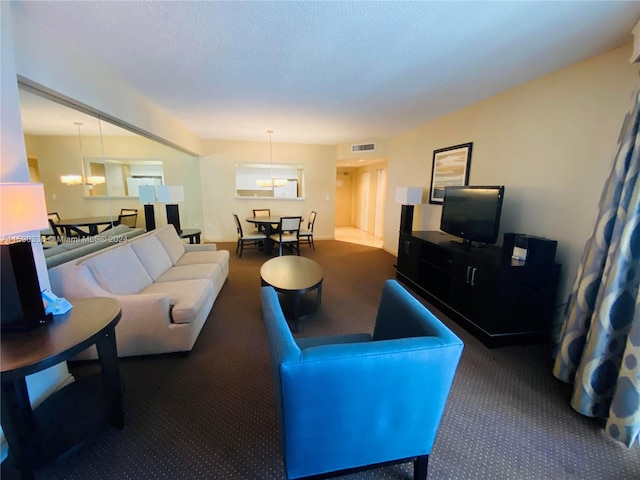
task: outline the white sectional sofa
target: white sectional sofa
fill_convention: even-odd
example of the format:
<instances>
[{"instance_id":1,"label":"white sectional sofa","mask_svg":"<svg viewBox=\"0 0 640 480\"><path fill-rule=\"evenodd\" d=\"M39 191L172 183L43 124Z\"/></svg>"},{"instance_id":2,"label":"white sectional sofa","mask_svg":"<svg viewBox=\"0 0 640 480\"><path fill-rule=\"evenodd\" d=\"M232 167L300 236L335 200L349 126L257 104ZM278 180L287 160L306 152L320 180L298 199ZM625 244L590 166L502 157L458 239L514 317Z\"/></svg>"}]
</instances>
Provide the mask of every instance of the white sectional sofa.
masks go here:
<instances>
[{"instance_id":1,"label":"white sectional sofa","mask_svg":"<svg viewBox=\"0 0 640 480\"><path fill-rule=\"evenodd\" d=\"M178 235L171 224L95 253L49 269L52 291L59 296L64 296L73 304L73 299L100 296L107 296L117 298L122 306L122 318L115 329L119 357L185 351L191 350L229 273L229 251L217 251L215 244L190 245L185 243ZM94 346L79 355L78 359L97 358L97 353Z\"/></svg>"}]
</instances>

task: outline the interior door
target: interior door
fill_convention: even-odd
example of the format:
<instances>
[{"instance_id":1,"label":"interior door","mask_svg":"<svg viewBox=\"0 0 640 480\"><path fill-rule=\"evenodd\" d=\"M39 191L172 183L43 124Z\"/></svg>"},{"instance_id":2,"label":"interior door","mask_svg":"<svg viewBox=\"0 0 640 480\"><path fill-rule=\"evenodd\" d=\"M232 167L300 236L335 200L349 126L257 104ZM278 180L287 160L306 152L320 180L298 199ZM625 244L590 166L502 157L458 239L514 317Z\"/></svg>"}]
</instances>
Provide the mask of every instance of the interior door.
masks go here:
<instances>
[{"instance_id":1,"label":"interior door","mask_svg":"<svg viewBox=\"0 0 640 480\"><path fill-rule=\"evenodd\" d=\"M354 225L352 216L353 206L353 184L352 180L353 176L352 172L338 170L336 174L336 200L335 223L335 227L350 227Z\"/></svg>"},{"instance_id":2,"label":"interior door","mask_svg":"<svg viewBox=\"0 0 640 480\"><path fill-rule=\"evenodd\" d=\"M361 187L360 210L360 222L359 227L361 230L368 231L369 223L369 202L370 190L371 176L369 171L362 173L361 180Z\"/></svg>"}]
</instances>

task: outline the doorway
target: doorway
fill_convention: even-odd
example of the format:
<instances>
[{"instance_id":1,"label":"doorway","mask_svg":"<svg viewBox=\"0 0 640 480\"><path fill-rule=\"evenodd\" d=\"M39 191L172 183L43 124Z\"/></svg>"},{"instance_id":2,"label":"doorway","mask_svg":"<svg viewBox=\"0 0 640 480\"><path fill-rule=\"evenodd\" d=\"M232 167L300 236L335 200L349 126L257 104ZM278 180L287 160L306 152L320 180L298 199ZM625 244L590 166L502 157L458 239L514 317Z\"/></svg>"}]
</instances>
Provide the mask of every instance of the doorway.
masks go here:
<instances>
[{"instance_id":1,"label":"doorway","mask_svg":"<svg viewBox=\"0 0 640 480\"><path fill-rule=\"evenodd\" d=\"M336 199L335 228L334 235L336 240L379 248L382 248L384 225L384 207L386 192L386 161L379 160L369 165L358 167L338 167L336 171Z\"/></svg>"}]
</instances>

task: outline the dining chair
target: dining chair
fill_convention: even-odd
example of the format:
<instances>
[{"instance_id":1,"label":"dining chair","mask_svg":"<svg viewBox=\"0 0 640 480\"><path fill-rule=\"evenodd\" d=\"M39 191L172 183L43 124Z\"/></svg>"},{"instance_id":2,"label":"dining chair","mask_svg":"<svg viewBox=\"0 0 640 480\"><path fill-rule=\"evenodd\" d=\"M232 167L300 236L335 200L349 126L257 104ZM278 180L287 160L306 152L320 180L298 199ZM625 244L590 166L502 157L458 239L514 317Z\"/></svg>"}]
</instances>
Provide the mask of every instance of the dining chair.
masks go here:
<instances>
[{"instance_id":1,"label":"dining chair","mask_svg":"<svg viewBox=\"0 0 640 480\"><path fill-rule=\"evenodd\" d=\"M77 232L71 231L67 233L63 227L57 226L60 219L58 212L48 212L47 215L50 228L43 234L48 237L54 236L56 244L60 245L64 242L64 237L72 237L79 238L82 236Z\"/></svg>"},{"instance_id":2,"label":"dining chair","mask_svg":"<svg viewBox=\"0 0 640 480\"><path fill-rule=\"evenodd\" d=\"M136 214L138 213L138 209L121 208L120 216L121 215L125 215Z\"/></svg>"},{"instance_id":3,"label":"dining chair","mask_svg":"<svg viewBox=\"0 0 640 480\"><path fill-rule=\"evenodd\" d=\"M137 219L137 210L136 213L131 213L125 214L121 213L118 217L118 224L127 226L131 228L135 228L136 227Z\"/></svg>"},{"instance_id":4,"label":"dining chair","mask_svg":"<svg viewBox=\"0 0 640 480\"><path fill-rule=\"evenodd\" d=\"M48 214L48 222L50 228L41 232L41 234L45 239L45 243L49 243L49 246L53 244L48 242L54 242L58 245L62 244L63 238L63 229L57 226L50 214Z\"/></svg>"},{"instance_id":5,"label":"dining chair","mask_svg":"<svg viewBox=\"0 0 640 480\"><path fill-rule=\"evenodd\" d=\"M301 228L299 234L300 239L306 241L310 247L312 247L315 251L315 246L313 238L313 234L314 226L317 214L315 211L311 211L308 222L307 228Z\"/></svg>"},{"instance_id":6,"label":"dining chair","mask_svg":"<svg viewBox=\"0 0 640 480\"><path fill-rule=\"evenodd\" d=\"M269 217L271 214L270 209L253 209L253 216L256 217ZM256 231L264 233L266 233L264 225L258 225L260 224L256 225Z\"/></svg>"},{"instance_id":7,"label":"dining chair","mask_svg":"<svg viewBox=\"0 0 640 480\"><path fill-rule=\"evenodd\" d=\"M280 218L278 229L278 232L271 235L269 237L272 241L277 242L279 247L278 252L279 256L283 256L283 245L289 246L292 250L296 248L298 257L300 255L299 240L300 227L302 219L302 216L286 216Z\"/></svg>"},{"instance_id":8,"label":"dining chair","mask_svg":"<svg viewBox=\"0 0 640 480\"><path fill-rule=\"evenodd\" d=\"M243 234L243 229L237 214L233 213L234 220L235 220L238 237L236 253L241 258L244 247L247 245L258 247L263 244L266 239L267 238L265 234L259 232L255 232L247 234Z\"/></svg>"}]
</instances>

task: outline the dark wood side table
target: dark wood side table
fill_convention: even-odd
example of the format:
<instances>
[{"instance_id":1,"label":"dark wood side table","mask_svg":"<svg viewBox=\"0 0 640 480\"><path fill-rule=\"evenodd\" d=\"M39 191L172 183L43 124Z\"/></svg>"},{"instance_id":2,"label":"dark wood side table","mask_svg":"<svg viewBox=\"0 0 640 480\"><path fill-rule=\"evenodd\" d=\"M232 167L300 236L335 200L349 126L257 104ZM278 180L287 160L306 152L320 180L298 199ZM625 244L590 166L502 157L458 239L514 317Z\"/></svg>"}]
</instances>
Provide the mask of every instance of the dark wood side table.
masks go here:
<instances>
[{"instance_id":1,"label":"dark wood side table","mask_svg":"<svg viewBox=\"0 0 640 480\"><path fill-rule=\"evenodd\" d=\"M321 303L323 275L322 267L316 262L308 258L299 256L284 256L272 258L262 265L260 271L262 286L272 286L277 292L285 294L291 299L290 317L293 321L293 331L297 333L299 326L299 320L315 311ZM315 300L303 306L303 295L316 289ZM288 305L283 304L281 297L281 305L284 311L289 310Z\"/></svg>"},{"instance_id":2,"label":"dark wood side table","mask_svg":"<svg viewBox=\"0 0 640 480\"><path fill-rule=\"evenodd\" d=\"M180 234L180 238L187 239L188 239L190 244L200 244L201 242L201 230L199 229L183 229Z\"/></svg>"},{"instance_id":3,"label":"dark wood side table","mask_svg":"<svg viewBox=\"0 0 640 480\"><path fill-rule=\"evenodd\" d=\"M49 325L26 332L3 333L1 340L1 422L9 447L9 459L21 473L24 479L34 479L34 469L64 452L77 443L106 420L119 429L124 428L121 385L115 337L115 327L121 316L120 302L111 298L101 297L73 301L74 308L64 315L56 316ZM101 379L102 388L97 385L87 385L77 381L63 388L46 399L33 411L29 400L25 377L70 359L93 344L97 347L102 372Z\"/></svg>"}]
</instances>

